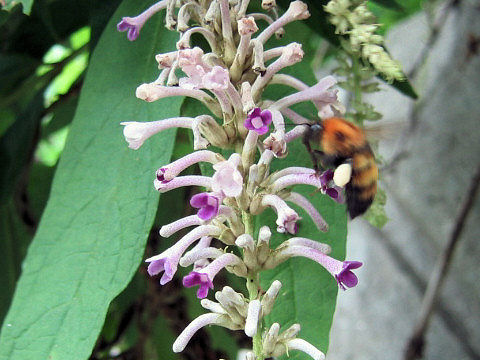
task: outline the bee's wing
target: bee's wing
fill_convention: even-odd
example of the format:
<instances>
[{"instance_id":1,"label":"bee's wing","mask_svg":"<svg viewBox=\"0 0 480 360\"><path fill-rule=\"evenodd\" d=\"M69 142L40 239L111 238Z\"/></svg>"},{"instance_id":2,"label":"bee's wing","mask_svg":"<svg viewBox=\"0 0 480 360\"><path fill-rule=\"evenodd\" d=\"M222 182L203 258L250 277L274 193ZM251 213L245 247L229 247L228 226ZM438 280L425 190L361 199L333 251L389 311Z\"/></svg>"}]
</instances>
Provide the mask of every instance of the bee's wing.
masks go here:
<instances>
[{"instance_id":1,"label":"bee's wing","mask_svg":"<svg viewBox=\"0 0 480 360\"><path fill-rule=\"evenodd\" d=\"M391 122L384 121L379 122L369 122L365 123L363 129L366 136L369 141L388 140L394 140L400 137L404 132L408 130L409 125L408 121L389 121Z\"/></svg>"}]
</instances>

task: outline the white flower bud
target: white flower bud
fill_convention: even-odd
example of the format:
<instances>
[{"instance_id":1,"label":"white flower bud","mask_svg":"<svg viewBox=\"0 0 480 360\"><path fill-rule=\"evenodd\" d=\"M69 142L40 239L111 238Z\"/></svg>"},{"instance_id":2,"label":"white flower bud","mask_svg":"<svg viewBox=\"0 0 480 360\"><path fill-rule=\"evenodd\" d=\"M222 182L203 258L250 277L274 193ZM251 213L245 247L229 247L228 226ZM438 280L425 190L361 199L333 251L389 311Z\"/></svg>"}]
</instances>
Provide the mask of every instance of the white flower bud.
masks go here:
<instances>
[{"instance_id":1,"label":"white flower bud","mask_svg":"<svg viewBox=\"0 0 480 360\"><path fill-rule=\"evenodd\" d=\"M277 344L279 329L280 331L280 325L277 323L273 323L267 333L265 335L263 342L263 350L265 354L270 355L275 348L276 343Z\"/></svg>"},{"instance_id":2,"label":"white flower bud","mask_svg":"<svg viewBox=\"0 0 480 360\"><path fill-rule=\"evenodd\" d=\"M227 314L226 310L218 303L215 302L208 299L202 299L201 301L201 305L204 309L209 310L214 313L223 314Z\"/></svg>"},{"instance_id":3,"label":"white flower bud","mask_svg":"<svg viewBox=\"0 0 480 360\"><path fill-rule=\"evenodd\" d=\"M260 246L260 243L264 243L268 244L271 236L271 231L269 227L268 226L264 226L260 228L259 233L258 241Z\"/></svg>"},{"instance_id":4,"label":"white flower bud","mask_svg":"<svg viewBox=\"0 0 480 360\"><path fill-rule=\"evenodd\" d=\"M280 281L276 280L271 284L271 285L265 294L262 299L262 310L264 315L268 315L271 311L273 307L275 300L282 285Z\"/></svg>"},{"instance_id":5,"label":"white flower bud","mask_svg":"<svg viewBox=\"0 0 480 360\"><path fill-rule=\"evenodd\" d=\"M248 312L245 324L245 334L250 337L254 337L257 332L258 326L258 324L260 317L261 304L259 300L251 300L248 307Z\"/></svg>"},{"instance_id":6,"label":"white flower bud","mask_svg":"<svg viewBox=\"0 0 480 360\"><path fill-rule=\"evenodd\" d=\"M300 332L301 328L300 324L294 324L287 329L288 330L283 331L281 335L279 337L279 341L287 341L296 337L299 332Z\"/></svg>"},{"instance_id":7,"label":"white flower bud","mask_svg":"<svg viewBox=\"0 0 480 360\"><path fill-rule=\"evenodd\" d=\"M243 234L238 237L235 242L236 245L242 248L247 249L250 251L254 251L255 245L254 247L254 242L252 236L248 234Z\"/></svg>"}]
</instances>

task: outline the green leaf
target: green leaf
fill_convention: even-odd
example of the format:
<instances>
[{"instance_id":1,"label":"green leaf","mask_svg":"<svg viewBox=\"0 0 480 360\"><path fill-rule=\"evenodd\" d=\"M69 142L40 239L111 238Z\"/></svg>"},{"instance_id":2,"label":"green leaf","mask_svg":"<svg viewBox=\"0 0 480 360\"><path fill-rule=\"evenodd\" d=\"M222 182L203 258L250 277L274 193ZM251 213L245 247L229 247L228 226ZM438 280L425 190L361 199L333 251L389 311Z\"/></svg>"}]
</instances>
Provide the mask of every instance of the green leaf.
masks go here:
<instances>
[{"instance_id":1,"label":"green leaf","mask_svg":"<svg viewBox=\"0 0 480 360\"><path fill-rule=\"evenodd\" d=\"M41 64L39 61L28 56L17 54L0 54L0 95L6 96L18 86L18 84L33 74L37 67Z\"/></svg>"},{"instance_id":2,"label":"green leaf","mask_svg":"<svg viewBox=\"0 0 480 360\"><path fill-rule=\"evenodd\" d=\"M379 0L381 1L368 2L368 8L373 12L377 19L377 23L383 25L380 27L378 32L382 35L390 29L397 23L402 20L422 10L424 1L420 0L401 0L401 11L397 8L387 7L382 5L383 0Z\"/></svg>"},{"instance_id":3,"label":"green leaf","mask_svg":"<svg viewBox=\"0 0 480 360\"><path fill-rule=\"evenodd\" d=\"M28 252L12 305L3 326L0 338L0 359L87 359L100 332L110 301L125 288L140 263L148 233L154 218L159 196L151 185L155 169L169 161L174 141L174 131L167 131L152 138L137 151L129 150L122 134L121 121L149 121L178 115L181 99L177 98L163 100L150 104L138 100L134 96L136 85L154 80L158 72L154 59L155 53L171 51L178 35L165 29L160 15L146 24L139 39L133 43L127 41L125 34L115 32L115 24L122 16L136 14L149 5L148 1L125 0L109 23L94 52L69 136L52 185L51 195L34 240Z\"/></svg>"},{"instance_id":4,"label":"green leaf","mask_svg":"<svg viewBox=\"0 0 480 360\"><path fill-rule=\"evenodd\" d=\"M34 98L18 118L17 121L10 126L0 140L0 187L2 190L0 194L0 203L4 202L11 196L25 166L31 157L36 136L38 132L39 124L43 110L43 96L41 91Z\"/></svg>"},{"instance_id":5,"label":"green leaf","mask_svg":"<svg viewBox=\"0 0 480 360\"><path fill-rule=\"evenodd\" d=\"M15 54L24 54L36 59L41 60L47 51L55 44L65 44L71 34L81 28L88 25L90 12L89 9L93 2L82 0L57 0L53 1L39 1L34 4L30 16L26 16L19 11L19 7L16 7L12 10L8 19L2 26L0 34L0 41L3 51Z\"/></svg>"},{"instance_id":6,"label":"green leaf","mask_svg":"<svg viewBox=\"0 0 480 360\"><path fill-rule=\"evenodd\" d=\"M383 81L384 81L391 86L392 86L398 90L405 95L406 95L413 99L418 99L418 95L415 90L407 79L403 81L395 80L391 83L389 83L381 74L376 76L380 77Z\"/></svg>"},{"instance_id":7,"label":"green leaf","mask_svg":"<svg viewBox=\"0 0 480 360\"><path fill-rule=\"evenodd\" d=\"M372 2L376 3L384 7L397 11L403 11L403 7L395 0L372 0Z\"/></svg>"},{"instance_id":8,"label":"green leaf","mask_svg":"<svg viewBox=\"0 0 480 360\"><path fill-rule=\"evenodd\" d=\"M9 10L15 6L20 3L22 5L23 13L27 15L30 15L31 9L33 4L33 0L6 0L5 3L4 9Z\"/></svg>"},{"instance_id":9,"label":"green leaf","mask_svg":"<svg viewBox=\"0 0 480 360\"><path fill-rule=\"evenodd\" d=\"M340 46L339 36L335 34L335 28L328 20L328 14L324 12L323 8L330 0L305 0L308 6L308 9L311 15L309 18L303 21L305 23L310 27L310 29L335 46ZM291 1L292 0L278 0L277 2L283 9L287 9Z\"/></svg>"},{"instance_id":10,"label":"green leaf","mask_svg":"<svg viewBox=\"0 0 480 360\"><path fill-rule=\"evenodd\" d=\"M387 199L385 191L382 188L378 187L376 196L371 206L368 210L363 217L372 225L380 229L387 223L389 219L386 213L385 208L386 203Z\"/></svg>"},{"instance_id":11,"label":"green leaf","mask_svg":"<svg viewBox=\"0 0 480 360\"><path fill-rule=\"evenodd\" d=\"M71 96L67 96L61 100L56 103L52 105L51 114L51 119L42 127L41 134L41 138L47 138L56 132L64 128L71 123L75 113L78 103L78 96L74 92Z\"/></svg>"},{"instance_id":12,"label":"green leaf","mask_svg":"<svg viewBox=\"0 0 480 360\"><path fill-rule=\"evenodd\" d=\"M31 230L27 227L18 214L18 209L15 205L11 197L0 205L0 252L2 255L0 262L0 287L3 291L0 291L0 323L2 323L9 306L15 289L15 285L21 270L21 263L25 255L27 247L30 242L32 237Z\"/></svg>"},{"instance_id":13,"label":"green leaf","mask_svg":"<svg viewBox=\"0 0 480 360\"><path fill-rule=\"evenodd\" d=\"M109 19L112 15L114 11L118 6L122 0L104 0L102 1L97 1L91 2L90 13L89 19L91 30L91 38L90 45L91 49L94 49Z\"/></svg>"}]
</instances>

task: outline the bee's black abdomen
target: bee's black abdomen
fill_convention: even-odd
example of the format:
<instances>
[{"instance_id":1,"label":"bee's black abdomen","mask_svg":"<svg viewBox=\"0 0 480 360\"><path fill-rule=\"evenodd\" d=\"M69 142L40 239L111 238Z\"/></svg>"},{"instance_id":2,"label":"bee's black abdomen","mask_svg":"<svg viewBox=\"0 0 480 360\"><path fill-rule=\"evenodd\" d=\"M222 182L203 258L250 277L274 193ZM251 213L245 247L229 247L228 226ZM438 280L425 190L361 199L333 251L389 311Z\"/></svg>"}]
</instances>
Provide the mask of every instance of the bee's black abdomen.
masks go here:
<instances>
[{"instance_id":1,"label":"bee's black abdomen","mask_svg":"<svg viewBox=\"0 0 480 360\"><path fill-rule=\"evenodd\" d=\"M351 219L363 214L370 206L374 200L374 196L370 197L366 199L362 198L363 190L354 186L349 183L346 187L346 199L347 209Z\"/></svg>"},{"instance_id":2,"label":"bee's black abdomen","mask_svg":"<svg viewBox=\"0 0 480 360\"><path fill-rule=\"evenodd\" d=\"M352 219L364 213L369 208L373 201L377 191L378 171L371 148L368 145L363 148L358 150L354 155L352 159L352 176L351 180L346 187L346 197L347 207L349 214Z\"/></svg>"}]
</instances>

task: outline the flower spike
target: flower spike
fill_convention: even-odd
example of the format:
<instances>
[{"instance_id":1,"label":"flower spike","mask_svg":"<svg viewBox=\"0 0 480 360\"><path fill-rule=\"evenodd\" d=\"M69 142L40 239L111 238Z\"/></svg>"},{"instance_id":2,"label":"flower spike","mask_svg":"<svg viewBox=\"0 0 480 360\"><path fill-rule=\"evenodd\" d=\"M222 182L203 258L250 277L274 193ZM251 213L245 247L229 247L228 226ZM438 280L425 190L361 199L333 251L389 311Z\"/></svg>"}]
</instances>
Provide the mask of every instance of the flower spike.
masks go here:
<instances>
[{"instance_id":1,"label":"flower spike","mask_svg":"<svg viewBox=\"0 0 480 360\"><path fill-rule=\"evenodd\" d=\"M189 202L194 211L161 227L160 236L172 238L180 233L179 239L168 249L147 259L149 276L159 276L162 285L172 280L179 266L189 268L182 282L185 287L194 287L202 306L208 312L193 320L173 343L173 352L182 352L194 334L202 327L212 325L243 331L254 342L253 351L246 351L246 360L277 358L295 350L302 351L315 360L323 360L326 356L311 344L297 337L300 331L299 323L282 330L277 322L265 329L264 316L273 316L275 303L283 299L280 281L273 279L268 289L262 287L261 272L272 268L293 257L301 256L313 260L325 268L343 289L357 286L358 280L354 272L363 264L357 261L340 261L328 256L336 242L326 244L297 235L301 221L300 211L305 212L319 231L328 231L328 224L309 199L289 188L296 185L309 185L338 202L343 201L343 189L352 179L352 165L348 160L335 169L318 174L314 169L297 166L282 168L279 160L287 157L292 142L304 137L313 121L297 113L296 103L309 101L314 105L319 116L323 118L343 115L345 109L338 100L334 76L326 76L311 87L293 76L284 74L283 69L304 60L304 51L300 43L293 42L272 48L268 40L274 35L278 38L290 29L287 25L291 22L308 18L310 14L305 3L297 0L291 1L287 10L281 14L275 0L261 0L261 8L269 13L246 13L251 0L161 0L136 17L123 19L118 25L118 31L126 31L129 40L136 40L147 19L160 10L165 9L165 26L180 33L176 48L154 56L159 71L153 78L137 86L135 96L147 103L159 100L168 106L164 99L178 96L187 97L200 102L201 107L188 107L195 110L206 109L190 117L177 117L150 122L122 121L124 137L130 148L137 150L153 135L170 128L185 128L192 131L192 151L174 158L170 164L159 164L153 179L154 188L161 193L187 186L199 188L188 191ZM380 44L375 25L360 22L356 28L350 28L350 22L367 17L370 10L359 4L342 34L350 37L352 48L379 68L387 66L378 48ZM208 293L214 289L215 277L223 269L246 280L247 295L226 286L214 294L215 300L207 300ZM269 226L258 222L258 216L270 207L276 214L276 231L282 235L272 233ZM288 88L288 95L283 97L273 96L273 100L265 98L274 83ZM325 9L338 20L346 17L331 3L344 0L331 0ZM203 37L205 47L193 46L192 35ZM202 175L186 171L193 168L201 167ZM286 121L295 124L293 129L286 130ZM258 21L266 23L263 31L259 31ZM336 226L332 217L330 227ZM150 153L144 149L139 155ZM275 249L271 243L279 244Z\"/></svg>"}]
</instances>

